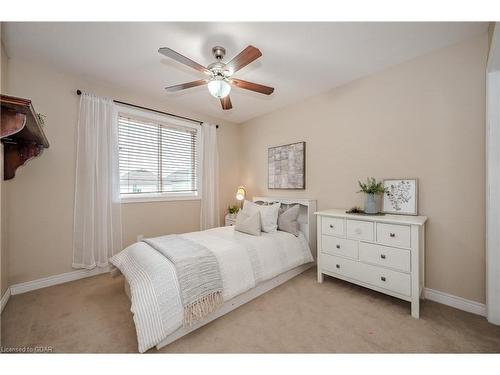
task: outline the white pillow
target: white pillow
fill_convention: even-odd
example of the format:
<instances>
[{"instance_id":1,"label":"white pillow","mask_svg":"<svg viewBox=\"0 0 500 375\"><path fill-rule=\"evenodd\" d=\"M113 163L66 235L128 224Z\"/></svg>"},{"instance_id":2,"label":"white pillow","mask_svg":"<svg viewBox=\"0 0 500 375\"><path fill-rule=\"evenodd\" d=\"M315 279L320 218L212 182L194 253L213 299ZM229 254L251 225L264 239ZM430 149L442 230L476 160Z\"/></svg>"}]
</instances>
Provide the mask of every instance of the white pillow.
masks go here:
<instances>
[{"instance_id":1,"label":"white pillow","mask_svg":"<svg viewBox=\"0 0 500 375\"><path fill-rule=\"evenodd\" d=\"M261 236L261 229L260 214L258 211L249 216L244 212L240 212L237 217L236 222L234 229L237 231L248 234L256 236Z\"/></svg>"},{"instance_id":2,"label":"white pillow","mask_svg":"<svg viewBox=\"0 0 500 375\"><path fill-rule=\"evenodd\" d=\"M256 212L260 212L261 227L262 231L268 233L276 231L278 226L277 224L279 211L281 205L280 203L276 203L268 205L259 205L255 203L245 200L242 211L248 215L252 215Z\"/></svg>"}]
</instances>

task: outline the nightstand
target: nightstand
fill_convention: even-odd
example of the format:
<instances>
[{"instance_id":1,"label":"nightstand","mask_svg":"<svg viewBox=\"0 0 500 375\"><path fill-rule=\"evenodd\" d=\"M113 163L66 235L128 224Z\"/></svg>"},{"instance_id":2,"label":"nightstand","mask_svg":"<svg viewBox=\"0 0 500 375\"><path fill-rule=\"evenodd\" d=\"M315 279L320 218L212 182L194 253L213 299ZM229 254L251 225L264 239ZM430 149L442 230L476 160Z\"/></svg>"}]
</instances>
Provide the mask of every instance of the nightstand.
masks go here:
<instances>
[{"instance_id":1,"label":"nightstand","mask_svg":"<svg viewBox=\"0 0 500 375\"><path fill-rule=\"evenodd\" d=\"M225 226L234 226L236 224L236 220L237 214L226 214L225 219Z\"/></svg>"}]
</instances>

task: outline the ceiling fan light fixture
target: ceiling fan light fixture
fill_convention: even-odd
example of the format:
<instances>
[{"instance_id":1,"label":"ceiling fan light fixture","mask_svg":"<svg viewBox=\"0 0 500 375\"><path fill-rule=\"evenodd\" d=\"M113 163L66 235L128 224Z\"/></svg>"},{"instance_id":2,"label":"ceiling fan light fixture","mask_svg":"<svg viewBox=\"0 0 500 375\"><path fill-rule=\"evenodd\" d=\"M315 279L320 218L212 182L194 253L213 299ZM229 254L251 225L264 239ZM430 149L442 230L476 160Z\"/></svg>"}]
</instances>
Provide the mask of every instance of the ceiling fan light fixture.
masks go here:
<instances>
[{"instance_id":1,"label":"ceiling fan light fixture","mask_svg":"<svg viewBox=\"0 0 500 375\"><path fill-rule=\"evenodd\" d=\"M228 96L231 90L231 86L225 79L221 78L214 78L208 82L208 89L211 95L218 99Z\"/></svg>"},{"instance_id":2,"label":"ceiling fan light fixture","mask_svg":"<svg viewBox=\"0 0 500 375\"><path fill-rule=\"evenodd\" d=\"M165 87L166 92L175 92L200 86L207 85L210 94L219 100L223 110L229 110L233 108L229 94L231 90L232 86L262 94L269 95L273 93L274 88L255 83L233 78L232 75L262 56L261 51L256 47L249 45L242 51L227 63L223 61L226 52L224 48L220 46L213 47L212 51L215 61L206 67L167 47L162 47L157 51L161 54L208 76L203 79L176 85Z\"/></svg>"}]
</instances>

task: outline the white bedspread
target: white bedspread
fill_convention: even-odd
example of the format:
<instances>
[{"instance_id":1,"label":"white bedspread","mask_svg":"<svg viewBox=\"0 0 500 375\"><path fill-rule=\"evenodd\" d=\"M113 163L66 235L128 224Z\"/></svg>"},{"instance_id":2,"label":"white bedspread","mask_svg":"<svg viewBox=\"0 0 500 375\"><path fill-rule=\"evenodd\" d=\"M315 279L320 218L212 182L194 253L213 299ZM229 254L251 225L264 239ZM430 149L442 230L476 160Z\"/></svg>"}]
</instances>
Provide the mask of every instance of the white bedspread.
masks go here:
<instances>
[{"instance_id":1,"label":"white bedspread","mask_svg":"<svg viewBox=\"0 0 500 375\"><path fill-rule=\"evenodd\" d=\"M212 251L219 263L223 284L223 298L227 301L245 292L259 284L291 269L313 260L308 244L302 233L298 238L286 232L263 233L259 236L253 236L235 231L233 227L221 227L205 231L182 234L185 238L198 243ZM179 288L174 266L170 261L144 242L138 242L128 247L113 257L111 261L125 276L130 285L131 295L131 310L134 316L139 349L141 353L156 345L166 337L182 326L183 320L183 308L180 297Z\"/></svg>"}]
</instances>

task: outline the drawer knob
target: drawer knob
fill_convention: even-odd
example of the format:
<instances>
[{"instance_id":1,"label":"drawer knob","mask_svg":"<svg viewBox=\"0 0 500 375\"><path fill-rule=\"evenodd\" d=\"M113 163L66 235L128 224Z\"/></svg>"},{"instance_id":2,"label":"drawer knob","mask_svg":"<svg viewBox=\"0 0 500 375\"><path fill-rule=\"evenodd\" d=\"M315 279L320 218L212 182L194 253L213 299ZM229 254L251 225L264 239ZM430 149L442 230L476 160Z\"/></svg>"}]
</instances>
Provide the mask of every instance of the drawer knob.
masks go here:
<instances>
[{"instance_id":1,"label":"drawer knob","mask_svg":"<svg viewBox=\"0 0 500 375\"><path fill-rule=\"evenodd\" d=\"M380 255L381 259L386 259L386 255L384 254L382 254Z\"/></svg>"},{"instance_id":2,"label":"drawer knob","mask_svg":"<svg viewBox=\"0 0 500 375\"><path fill-rule=\"evenodd\" d=\"M380 278L382 279L380 280L385 282L386 280L387 279L383 276Z\"/></svg>"},{"instance_id":3,"label":"drawer knob","mask_svg":"<svg viewBox=\"0 0 500 375\"><path fill-rule=\"evenodd\" d=\"M362 230L360 228L356 228L355 230L355 234L360 235L362 234Z\"/></svg>"},{"instance_id":4,"label":"drawer knob","mask_svg":"<svg viewBox=\"0 0 500 375\"><path fill-rule=\"evenodd\" d=\"M390 233L390 237L394 238L396 236L395 233Z\"/></svg>"},{"instance_id":5,"label":"drawer knob","mask_svg":"<svg viewBox=\"0 0 500 375\"><path fill-rule=\"evenodd\" d=\"M340 249L341 247L338 243L336 246L337 249Z\"/></svg>"},{"instance_id":6,"label":"drawer knob","mask_svg":"<svg viewBox=\"0 0 500 375\"><path fill-rule=\"evenodd\" d=\"M338 264L336 264L336 268L339 269L340 267L340 265Z\"/></svg>"},{"instance_id":7,"label":"drawer knob","mask_svg":"<svg viewBox=\"0 0 500 375\"><path fill-rule=\"evenodd\" d=\"M330 224L329 227L333 229L334 228L333 224Z\"/></svg>"}]
</instances>

